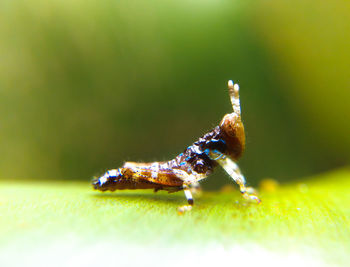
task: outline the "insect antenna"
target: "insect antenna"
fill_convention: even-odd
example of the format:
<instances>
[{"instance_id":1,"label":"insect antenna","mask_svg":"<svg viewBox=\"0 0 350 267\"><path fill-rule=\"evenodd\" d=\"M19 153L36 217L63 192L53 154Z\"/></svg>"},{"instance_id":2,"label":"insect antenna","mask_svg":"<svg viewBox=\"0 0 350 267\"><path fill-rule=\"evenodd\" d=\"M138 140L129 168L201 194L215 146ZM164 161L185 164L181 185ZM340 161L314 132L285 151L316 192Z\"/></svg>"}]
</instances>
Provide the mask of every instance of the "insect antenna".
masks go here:
<instances>
[{"instance_id":1,"label":"insect antenna","mask_svg":"<svg viewBox=\"0 0 350 267\"><path fill-rule=\"evenodd\" d=\"M239 85L236 83L235 85L231 79L230 81L229 79L228 84L229 93L232 105L234 113L238 115L239 116L241 116L241 111L239 93Z\"/></svg>"}]
</instances>

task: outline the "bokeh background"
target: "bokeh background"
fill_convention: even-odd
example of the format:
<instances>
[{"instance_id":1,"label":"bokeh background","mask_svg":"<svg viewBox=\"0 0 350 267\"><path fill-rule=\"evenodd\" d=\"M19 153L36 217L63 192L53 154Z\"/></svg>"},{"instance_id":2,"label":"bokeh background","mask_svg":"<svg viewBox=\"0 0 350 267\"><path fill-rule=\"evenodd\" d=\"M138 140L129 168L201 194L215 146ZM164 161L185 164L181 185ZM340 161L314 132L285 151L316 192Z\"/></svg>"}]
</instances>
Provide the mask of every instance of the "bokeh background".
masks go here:
<instances>
[{"instance_id":1,"label":"bokeh background","mask_svg":"<svg viewBox=\"0 0 350 267\"><path fill-rule=\"evenodd\" d=\"M0 8L0 179L71 179L90 180L92 176L102 174L106 169L119 167L125 160L140 161L166 160L173 157L217 124L225 113L232 112L226 88L227 80L232 79L240 84L243 118L247 133L247 149L239 164L250 183L255 184L262 178L270 177L283 182L347 165L350 158L350 3L344 0L310 1L248 0L243 1L183 0L174 1L50 0L18 1L1 0ZM220 171L203 184L209 189L214 189L230 180Z\"/></svg>"}]
</instances>

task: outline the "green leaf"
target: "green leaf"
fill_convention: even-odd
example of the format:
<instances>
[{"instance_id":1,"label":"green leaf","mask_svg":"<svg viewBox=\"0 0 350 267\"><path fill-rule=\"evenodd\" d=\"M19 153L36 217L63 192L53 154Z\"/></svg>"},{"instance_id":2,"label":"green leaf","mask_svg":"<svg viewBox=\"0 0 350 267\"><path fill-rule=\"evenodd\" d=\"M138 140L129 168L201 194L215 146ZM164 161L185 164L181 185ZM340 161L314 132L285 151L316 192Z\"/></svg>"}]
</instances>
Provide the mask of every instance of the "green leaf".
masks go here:
<instances>
[{"instance_id":1,"label":"green leaf","mask_svg":"<svg viewBox=\"0 0 350 267\"><path fill-rule=\"evenodd\" d=\"M183 193L170 194L159 192L155 194L151 191L122 191L111 193L102 193L93 191L88 183L66 182L0 182L0 262L22 265L32 260L39 264L49 260L58 266L73 262L82 263L87 260L91 263L105 264L116 259L120 263L129 263L142 264L152 257L160 257L161 262L152 262L153 266L173 262L181 263L184 258L198 257L199 261L210 262L215 255L238 264L251 263L258 264L262 260L267 260L273 265L287 264L314 263L318 265L345 265L349 259L350 243L350 171L346 169L303 180L296 183L270 187L264 186L261 190L262 203L258 205L244 201L237 191L223 192L205 192L201 197L195 198L195 205L192 211L181 216L176 213L177 206L186 204Z\"/></svg>"}]
</instances>

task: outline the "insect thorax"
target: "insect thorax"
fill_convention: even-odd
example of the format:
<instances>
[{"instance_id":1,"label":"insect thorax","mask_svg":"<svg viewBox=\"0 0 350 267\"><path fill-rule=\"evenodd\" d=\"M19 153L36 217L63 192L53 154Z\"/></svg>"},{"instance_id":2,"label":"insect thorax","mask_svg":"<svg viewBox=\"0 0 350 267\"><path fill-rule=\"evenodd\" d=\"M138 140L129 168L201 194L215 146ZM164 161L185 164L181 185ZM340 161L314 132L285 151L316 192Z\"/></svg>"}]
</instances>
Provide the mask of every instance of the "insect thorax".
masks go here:
<instances>
[{"instance_id":1,"label":"insect thorax","mask_svg":"<svg viewBox=\"0 0 350 267\"><path fill-rule=\"evenodd\" d=\"M231 121L231 125L228 120L223 124L216 127L211 131L201 137L197 141L187 148L173 160L168 162L170 168L182 169L188 173L201 174L205 176L209 175L217 165L216 159L217 160L222 157L228 156L236 161L243 152L244 146L244 129L241 121Z\"/></svg>"}]
</instances>

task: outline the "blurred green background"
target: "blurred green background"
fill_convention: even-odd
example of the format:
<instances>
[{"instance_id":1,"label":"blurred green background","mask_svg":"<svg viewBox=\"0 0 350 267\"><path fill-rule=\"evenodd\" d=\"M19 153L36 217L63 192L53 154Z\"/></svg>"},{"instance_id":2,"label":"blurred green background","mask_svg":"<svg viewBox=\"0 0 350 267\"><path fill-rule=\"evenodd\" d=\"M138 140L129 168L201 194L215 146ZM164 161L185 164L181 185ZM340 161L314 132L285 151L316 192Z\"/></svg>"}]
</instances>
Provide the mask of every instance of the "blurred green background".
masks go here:
<instances>
[{"instance_id":1,"label":"blurred green background","mask_svg":"<svg viewBox=\"0 0 350 267\"><path fill-rule=\"evenodd\" d=\"M231 112L226 86L228 78L240 83L243 118L247 133L247 149L239 164L251 185L266 177L284 181L347 165L350 158L350 2L342 0L313 1L209 1L171 1L51 0L17 1L1 0L0 5L0 179L73 179L88 180L110 168L119 167L125 160L140 161L169 160L217 124L225 113ZM205 187L214 189L229 181L220 170L204 183Z\"/></svg>"}]
</instances>

